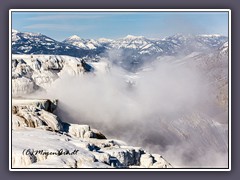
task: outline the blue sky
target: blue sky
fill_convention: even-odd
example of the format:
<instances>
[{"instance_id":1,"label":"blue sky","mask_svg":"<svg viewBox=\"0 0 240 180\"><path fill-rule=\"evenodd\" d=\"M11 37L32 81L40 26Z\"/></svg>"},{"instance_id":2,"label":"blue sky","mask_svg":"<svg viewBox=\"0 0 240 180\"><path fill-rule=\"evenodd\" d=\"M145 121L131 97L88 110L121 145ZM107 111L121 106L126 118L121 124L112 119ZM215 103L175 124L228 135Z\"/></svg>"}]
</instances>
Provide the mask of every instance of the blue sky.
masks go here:
<instances>
[{"instance_id":1,"label":"blue sky","mask_svg":"<svg viewBox=\"0 0 240 180\"><path fill-rule=\"evenodd\" d=\"M61 41L72 35L77 35L83 38L90 38L97 39L102 37L114 39L120 38L130 34L133 35L141 35L150 38L163 38L177 33L186 34L215 34L228 35L228 12L12 12L12 28L22 32L36 32L44 34L53 38L54 39Z\"/></svg>"}]
</instances>

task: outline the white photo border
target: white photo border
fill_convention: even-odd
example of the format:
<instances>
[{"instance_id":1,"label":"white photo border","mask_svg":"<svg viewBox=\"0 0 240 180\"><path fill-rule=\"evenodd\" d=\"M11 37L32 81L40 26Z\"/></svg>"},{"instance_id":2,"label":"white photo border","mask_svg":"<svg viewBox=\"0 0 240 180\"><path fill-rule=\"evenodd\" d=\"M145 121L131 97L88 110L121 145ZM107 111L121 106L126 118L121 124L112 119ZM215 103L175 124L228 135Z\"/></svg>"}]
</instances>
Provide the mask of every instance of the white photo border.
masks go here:
<instances>
[{"instance_id":1,"label":"white photo border","mask_svg":"<svg viewBox=\"0 0 240 180\"><path fill-rule=\"evenodd\" d=\"M231 10L229 9L10 9L9 12L9 171L231 171ZM146 168L114 169L92 168L79 168L75 169L65 168L12 168L12 110L11 112L12 106L12 72L10 60L12 60L12 12L102 12L160 12L228 12L228 42L229 46L228 57L228 168L180 168L158 169Z\"/></svg>"}]
</instances>

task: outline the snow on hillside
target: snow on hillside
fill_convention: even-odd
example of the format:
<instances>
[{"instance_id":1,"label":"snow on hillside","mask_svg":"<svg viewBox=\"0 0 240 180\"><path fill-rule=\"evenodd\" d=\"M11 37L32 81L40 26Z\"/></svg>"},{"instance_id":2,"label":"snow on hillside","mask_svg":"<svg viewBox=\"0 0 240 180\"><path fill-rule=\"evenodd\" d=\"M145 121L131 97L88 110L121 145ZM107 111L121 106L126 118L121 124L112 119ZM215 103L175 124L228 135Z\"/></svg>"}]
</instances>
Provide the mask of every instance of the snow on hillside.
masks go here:
<instances>
[{"instance_id":1,"label":"snow on hillside","mask_svg":"<svg viewBox=\"0 0 240 180\"><path fill-rule=\"evenodd\" d=\"M130 63L128 63L124 60L121 61L122 66L129 70L129 66L136 66L136 63L138 63L138 67L142 65L146 59L150 59L153 57L169 55L175 55L180 54L187 55L195 51L215 50L219 48L226 42L228 38L224 36L218 35L184 35L178 34L161 39L151 39L141 36L128 35L122 38L114 40L103 38L97 40L91 39L84 39L76 35L71 36L63 41L64 42L59 42L51 38L41 34L35 33L20 32L13 30L12 33L12 54L47 54L66 55L83 58L84 57L91 57L91 58L99 56L104 57L108 55L109 51L121 50L126 57Z\"/></svg>"},{"instance_id":2,"label":"snow on hillside","mask_svg":"<svg viewBox=\"0 0 240 180\"><path fill-rule=\"evenodd\" d=\"M16 31L12 31L12 53L15 54L43 54L64 55L68 55L76 57L83 57L91 54L90 52L86 50L73 45L57 41L51 38L40 33L20 32Z\"/></svg>"},{"instance_id":3,"label":"snow on hillside","mask_svg":"<svg viewBox=\"0 0 240 180\"><path fill-rule=\"evenodd\" d=\"M113 42L115 40L104 38L99 38L97 41L102 44L108 44Z\"/></svg>"},{"instance_id":4,"label":"snow on hillside","mask_svg":"<svg viewBox=\"0 0 240 180\"><path fill-rule=\"evenodd\" d=\"M101 46L98 42L92 39L83 39L76 35L72 35L74 36L71 36L63 41L65 43L73 45L83 49L90 50L94 50Z\"/></svg>"},{"instance_id":5,"label":"snow on hillside","mask_svg":"<svg viewBox=\"0 0 240 180\"><path fill-rule=\"evenodd\" d=\"M53 82L60 77L65 74L76 75L80 75L84 73L84 69L82 66L81 61L82 59L74 57L69 56L47 55L12 55L12 88L13 96L19 96L24 95L35 92L37 90L42 90L46 89L51 86L52 82ZM102 61L97 63L92 62L88 63L94 68L94 73L106 73L108 69L108 63Z\"/></svg>"},{"instance_id":6,"label":"snow on hillside","mask_svg":"<svg viewBox=\"0 0 240 180\"><path fill-rule=\"evenodd\" d=\"M60 120L53 112L56 108L56 101L52 101L47 99L13 99L12 112L12 164L13 168L145 168L171 168L172 166L161 156L157 154L150 154L139 147L128 146L123 141L112 139L108 139L99 131L91 128L87 125L71 124Z\"/></svg>"}]
</instances>

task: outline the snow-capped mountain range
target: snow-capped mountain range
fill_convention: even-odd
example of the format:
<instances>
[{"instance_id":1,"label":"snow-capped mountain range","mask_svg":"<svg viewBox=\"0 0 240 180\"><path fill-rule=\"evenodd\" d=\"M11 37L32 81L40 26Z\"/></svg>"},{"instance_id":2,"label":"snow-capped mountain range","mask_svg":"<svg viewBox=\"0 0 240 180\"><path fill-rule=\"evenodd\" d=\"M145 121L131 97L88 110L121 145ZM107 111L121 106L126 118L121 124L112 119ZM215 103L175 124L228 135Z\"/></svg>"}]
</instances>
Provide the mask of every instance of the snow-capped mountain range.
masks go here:
<instances>
[{"instance_id":1,"label":"snow-capped mountain range","mask_svg":"<svg viewBox=\"0 0 240 180\"><path fill-rule=\"evenodd\" d=\"M57 54L66 55L77 56L78 58L79 54L82 54L86 55L89 53L86 50L73 45L57 41L51 38L39 33L22 33L15 30L12 33L12 53L15 54Z\"/></svg>"},{"instance_id":2,"label":"snow-capped mountain range","mask_svg":"<svg viewBox=\"0 0 240 180\"><path fill-rule=\"evenodd\" d=\"M127 35L126 37L115 40L101 38L97 40L91 39L84 39L76 35L70 37L61 42L55 40L42 34L38 33L19 32L13 29L12 34L12 54L47 54L68 55L78 57L83 57L87 55L96 55L103 54L107 50L116 49L120 49L129 53L129 50L134 51L130 54L145 55L174 55L180 53L190 53L197 50L198 51L205 50L209 48L213 49L217 49L223 45L229 39L225 36L217 35L183 35L179 34L167 37L163 39L156 40L145 38L147 37L139 36Z\"/></svg>"}]
</instances>

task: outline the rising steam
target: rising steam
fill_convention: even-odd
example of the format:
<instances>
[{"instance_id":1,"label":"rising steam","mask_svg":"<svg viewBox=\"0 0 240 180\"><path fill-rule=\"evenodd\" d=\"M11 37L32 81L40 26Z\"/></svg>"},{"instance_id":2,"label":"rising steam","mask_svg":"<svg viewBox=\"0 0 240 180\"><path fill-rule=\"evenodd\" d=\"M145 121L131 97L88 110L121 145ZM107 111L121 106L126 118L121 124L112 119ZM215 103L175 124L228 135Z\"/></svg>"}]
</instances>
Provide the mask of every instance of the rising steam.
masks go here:
<instances>
[{"instance_id":1,"label":"rising steam","mask_svg":"<svg viewBox=\"0 0 240 180\"><path fill-rule=\"evenodd\" d=\"M218 123L220 122L208 113L212 111L217 107L214 103L213 97L214 91L209 85L207 78L198 70L192 66L186 65L179 65L162 60L152 65L150 71L141 71L134 75L123 70L113 66L109 72L95 75L91 74L76 76L64 75L57 79L47 91L47 97L57 98L59 101L59 107L57 112L63 121L67 121L73 123L88 124L102 131L107 137L120 139L137 146L141 146L153 153L157 153L161 154L176 167L227 167L227 125Z\"/></svg>"}]
</instances>

